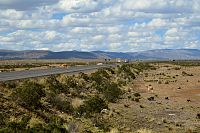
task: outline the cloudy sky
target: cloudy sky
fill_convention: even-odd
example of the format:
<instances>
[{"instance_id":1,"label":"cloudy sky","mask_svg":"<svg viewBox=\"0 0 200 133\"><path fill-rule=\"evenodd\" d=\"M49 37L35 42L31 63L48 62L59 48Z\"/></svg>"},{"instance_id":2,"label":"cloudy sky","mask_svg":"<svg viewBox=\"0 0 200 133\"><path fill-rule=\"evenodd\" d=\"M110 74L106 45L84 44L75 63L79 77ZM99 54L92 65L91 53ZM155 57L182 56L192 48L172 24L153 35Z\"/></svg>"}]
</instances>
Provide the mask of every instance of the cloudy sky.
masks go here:
<instances>
[{"instance_id":1,"label":"cloudy sky","mask_svg":"<svg viewBox=\"0 0 200 133\"><path fill-rule=\"evenodd\" d=\"M0 49L25 50L29 49L40 50L49 50L56 51L73 50L90 51L94 50L113 51L126 51L130 52L154 49L159 49L170 48L174 49L187 48L196 48L200 49L200 0L0 0Z\"/></svg>"}]
</instances>

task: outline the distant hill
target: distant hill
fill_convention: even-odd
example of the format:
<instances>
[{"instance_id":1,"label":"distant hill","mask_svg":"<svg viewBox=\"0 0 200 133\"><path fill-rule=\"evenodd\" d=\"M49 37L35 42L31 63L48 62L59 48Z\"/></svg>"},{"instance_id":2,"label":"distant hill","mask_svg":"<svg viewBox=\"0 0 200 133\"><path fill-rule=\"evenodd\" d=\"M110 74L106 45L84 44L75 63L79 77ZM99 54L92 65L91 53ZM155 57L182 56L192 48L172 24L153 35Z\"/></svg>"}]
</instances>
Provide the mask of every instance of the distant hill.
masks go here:
<instances>
[{"instance_id":1,"label":"distant hill","mask_svg":"<svg viewBox=\"0 0 200 133\"><path fill-rule=\"evenodd\" d=\"M0 58L1 60L10 59L75 59L73 58L82 59L94 59L111 58L109 59L118 58L125 58L135 60L135 59L146 60L163 60L176 59L189 60L196 59L200 59L200 50L196 49L157 49L155 50L151 50L139 52L113 52L93 51L89 52L75 51L67 51L57 52L38 50L28 50L22 51L4 50L0 50Z\"/></svg>"},{"instance_id":2,"label":"distant hill","mask_svg":"<svg viewBox=\"0 0 200 133\"><path fill-rule=\"evenodd\" d=\"M133 58L134 59L152 59L169 60L174 59L185 60L200 59L200 50L196 49L159 49L155 50L152 50L140 52L133 53L131 54Z\"/></svg>"}]
</instances>

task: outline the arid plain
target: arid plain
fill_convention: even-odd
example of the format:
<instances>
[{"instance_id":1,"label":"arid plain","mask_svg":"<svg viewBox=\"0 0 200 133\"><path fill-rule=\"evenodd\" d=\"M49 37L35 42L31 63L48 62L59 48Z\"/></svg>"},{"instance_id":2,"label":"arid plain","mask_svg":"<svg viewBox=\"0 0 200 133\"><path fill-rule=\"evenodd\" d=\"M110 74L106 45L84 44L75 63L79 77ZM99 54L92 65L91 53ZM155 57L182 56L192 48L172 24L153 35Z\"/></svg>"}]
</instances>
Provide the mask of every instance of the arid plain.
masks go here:
<instances>
[{"instance_id":1,"label":"arid plain","mask_svg":"<svg viewBox=\"0 0 200 133\"><path fill-rule=\"evenodd\" d=\"M22 80L5 82L1 82L0 108L1 132L78 132L90 132L94 133L98 132L125 133L200 133L200 78L200 66L198 61L174 61L152 62L137 62L139 61L125 64L119 64L115 67L111 68L105 68L94 71L90 71L85 73L77 73L73 75L61 74L53 76L42 77Z\"/></svg>"}]
</instances>

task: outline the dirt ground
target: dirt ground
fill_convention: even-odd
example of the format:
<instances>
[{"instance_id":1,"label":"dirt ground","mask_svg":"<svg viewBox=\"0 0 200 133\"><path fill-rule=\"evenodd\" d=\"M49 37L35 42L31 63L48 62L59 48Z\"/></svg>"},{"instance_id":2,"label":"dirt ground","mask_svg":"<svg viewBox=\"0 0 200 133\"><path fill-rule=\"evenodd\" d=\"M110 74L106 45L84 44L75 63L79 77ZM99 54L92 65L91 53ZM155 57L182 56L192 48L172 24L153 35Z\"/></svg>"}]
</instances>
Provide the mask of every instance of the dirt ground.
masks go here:
<instances>
[{"instance_id":1,"label":"dirt ground","mask_svg":"<svg viewBox=\"0 0 200 133\"><path fill-rule=\"evenodd\" d=\"M119 129L123 132L131 132L143 128L149 129L153 131L158 133L165 132L173 132L178 133L187 132L191 132L200 133L200 119L197 118L197 114L200 113L200 67L183 67L166 64L157 64L155 65L158 69L154 70L146 71L140 74L129 87L129 92L118 103L110 105L110 108L114 110L118 114L114 114L111 120L115 125ZM135 98L134 93L138 92L141 96L139 102L137 102L133 99ZM154 90L148 91L147 87L151 85Z\"/></svg>"}]
</instances>

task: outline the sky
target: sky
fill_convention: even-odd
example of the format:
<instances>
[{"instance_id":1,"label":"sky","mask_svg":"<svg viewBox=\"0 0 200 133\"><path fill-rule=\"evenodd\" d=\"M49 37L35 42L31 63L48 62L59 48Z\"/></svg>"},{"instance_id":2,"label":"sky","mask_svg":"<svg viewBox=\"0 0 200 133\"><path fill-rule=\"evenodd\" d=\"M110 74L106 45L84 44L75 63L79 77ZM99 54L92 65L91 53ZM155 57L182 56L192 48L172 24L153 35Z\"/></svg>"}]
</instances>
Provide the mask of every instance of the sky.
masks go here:
<instances>
[{"instance_id":1,"label":"sky","mask_svg":"<svg viewBox=\"0 0 200 133\"><path fill-rule=\"evenodd\" d=\"M21 50L40 50L63 51L77 50L80 51L94 51L99 50L103 51L126 52L131 52L155 49L180 49L184 48L195 49L200 49L200 0L0 0L0 49Z\"/></svg>"}]
</instances>

